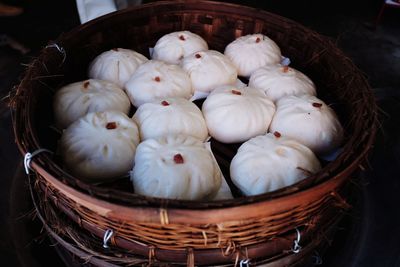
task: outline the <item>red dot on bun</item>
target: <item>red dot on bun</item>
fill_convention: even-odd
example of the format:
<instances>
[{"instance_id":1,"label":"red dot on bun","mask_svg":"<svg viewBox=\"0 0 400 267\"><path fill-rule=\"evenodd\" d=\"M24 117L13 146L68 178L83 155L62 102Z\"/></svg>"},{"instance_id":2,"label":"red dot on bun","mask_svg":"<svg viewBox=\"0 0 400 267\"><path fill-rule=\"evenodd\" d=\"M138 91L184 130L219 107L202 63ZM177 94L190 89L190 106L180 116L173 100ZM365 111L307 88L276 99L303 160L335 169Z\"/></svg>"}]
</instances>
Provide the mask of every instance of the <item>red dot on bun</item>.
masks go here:
<instances>
[{"instance_id":1,"label":"red dot on bun","mask_svg":"<svg viewBox=\"0 0 400 267\"><path fill-rule=\"evenodd\" d=\"M311 104L314 106L312 107L317 107L318 108L322 107L322 105L324 104L315 102Z\"/></svg>"},{"instance_id":2,"label":"red dot on bun","mask_svg":"<svg viewBox=\"0 0 400 267\"><path fill-rule=\"evenodd\" d=\"M168 102L164 100L160 103L164 106L169 106L170 105L169 102Z\"/></svg>"},{"instance_id":3,"label":"red dot on bun","mask_svg":"<svg viewBox=\"0 0 400 267\"><path fill-rule=\"evenodd\" d=\"M87 89L90 83L89 81L85 81L83 84L83 86L86 90Z\"/></svg>"},{"instance_id":4,"label":"red dot on bun","mask_svg":"<svg viewBox=\"0 0 400 267\"><path fill-rule=\"evenodd\" d=\"M184 160L181 154L175 154L173 158L174 162L177 164L183 164L184 162Z\"/></svg>"},{"instance_id":5,"label":"red dot on bun","mask_svg":"<svg viewBox=\"0 0 400 267\"><path fill-rule=\"evenodd\" d=\"M285 74L286 73L289 71L289 66L285 65L287 66L283 66L282 70Z\"/></svg>"},{"instance_id":6,"label":"red dot on bun","mask_svg":"<svg viewBox=\"0 0 400 267\"><path fill-rule=\"evenodd\" d=\"M106 125L106 129L110 129L108 130L112 129L116 129L117 127L117 126L116 122L108 122Z\"/></svg>"},{"instance_id":7,"label":"red dot on bun","mask_svg":"<svg viewBox=\"0 0 400 267\"><path fill-rule=\"evenodd\" d=\"M236 90L232 90L232 94L237 95L242 95L242 93L240 91Z\"/></svg>"}]
</instances>

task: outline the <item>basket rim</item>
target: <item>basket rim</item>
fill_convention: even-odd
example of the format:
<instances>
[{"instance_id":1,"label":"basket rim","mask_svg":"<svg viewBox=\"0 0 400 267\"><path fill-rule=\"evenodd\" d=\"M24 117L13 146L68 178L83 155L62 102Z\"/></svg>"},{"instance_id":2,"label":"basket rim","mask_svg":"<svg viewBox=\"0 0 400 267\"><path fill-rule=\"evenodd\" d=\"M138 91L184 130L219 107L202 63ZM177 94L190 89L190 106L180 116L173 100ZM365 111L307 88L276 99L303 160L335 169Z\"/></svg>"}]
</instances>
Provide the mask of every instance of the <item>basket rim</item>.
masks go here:
<instances>
[{"instance_id":1,"label":"basket rim","mask_svg":"<svg viewBox=\"0 0 400 267\"><path fill-rule=\"evenodd\" d=\"M40 173L41 177L51 184L58 192L81 206L90 210L101 216L110 217L116 220L149 223L174 224L179 224L183 223L196 225L203 224L208 224L242 220L243 214L247 214L246 219L265 217L275 215L284 210L289 210L293 208L293 203L301 204L308 203L325 196L336 196L338 189L347 181L347 175L351 174L355 168L358 168L358 162L353 162L352 167L345 170L340 174L324 182L307 189L283 196L278 198L266 199L251 203L231 206L213 207L206 209L185 209L173 207L168 207L129 206L112 203L81 192L63 183L51 175L43 168L38 164L34 162L33 167Z\"/></svg>"},{"instance_id":2,"label":"basket rim","mask_svg":"<svg viewBox=\"0 0 400 267\"><path fill-rule=\"evenodd\" d=\"M243 197L230 200L224 200L214 201L207 203L208 207L204 210L214 209L216 210L230 208L236 208L242 206L268 202L299 193L310 192L316 186L327 183L331 180L336 181L341 181L346 178L340 177L348 175L357 169L365 160L374 143L378 119L377 120L376 104L372 97L372 93L368 84L361 72L358 75L365 87L365 94L368 94L371 101L370 112L373 118L369 118L368 129L361 129L369 132L369 135L363 144L362 148L357 151L359 154L352 162L344 167L340 168L338 173L333 177L321 181L303 190L299 189L296 184L282 190L251 197ZM320 35L296 22L281 16L271 13L267 11L231 3L225 3L210 1L181 1L163 1L145 4L114 12L88 22L77 27L66 33L61 34L57 39L56 43L64 43L75 34L90 27L98 23L102 23L115 16L135 11L152 6L185 5L189 4L194 5L198 3L204 3L226 7L235 8L243 8L249 11L255 12L257 17L264 15L272 16L297 25L302 28L315 34ZM24 101L30 101L25 96L24 88L26 84L32 76L32 70L37 63L44 57L45 53L44 48L39 56L27 70L21 82L18 86L13 107L15 109L13 123L14 133L19 150L23 155L41 148L35 131L29 131L26 134L26 128L32 129L32 125L20 125L16 122L25 115L20 112L21 106L25 105ZM60 168L58 171L64 172L64 178L60 180L56 178L49 172L45 170L46 165L45 161L52 161L48 155L39 154L32 162L32 168L38 173L53 182L56 180L62 185L67 189L71 188L75 190L78 185L78 193L85 191L93 194L86 188L79 187L85 182L79 182L72 186L67 177L72 177ZM180 205L183 203L188 203L193 204L189 209L201 210L205 206L197 206L195 201L168 200L167 202L161 199L147 197L144 199L152 199L156 206L162 207L166 206L178 210L188 210ZM339 52L350 66L355 67L354 65L332 42L328 41L334 49ZM126 203L117 204L113 203L118 206L133 206ZM97 196L92 199L104 201ZM26 138L31 138L31 144L28 143ZM89 189L96 189L90 185Z\"/></svg>"}]
</instances>

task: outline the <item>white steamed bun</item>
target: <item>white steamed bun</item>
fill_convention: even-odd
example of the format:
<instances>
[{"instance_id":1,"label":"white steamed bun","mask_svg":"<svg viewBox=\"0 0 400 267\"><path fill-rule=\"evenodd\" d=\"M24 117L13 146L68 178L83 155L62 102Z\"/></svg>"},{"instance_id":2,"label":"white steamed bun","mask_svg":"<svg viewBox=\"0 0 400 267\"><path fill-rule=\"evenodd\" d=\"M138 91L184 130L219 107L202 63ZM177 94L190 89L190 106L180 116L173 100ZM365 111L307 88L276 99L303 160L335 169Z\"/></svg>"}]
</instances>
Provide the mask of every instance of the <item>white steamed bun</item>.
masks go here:
<instances>
[{"instance_id":1,"label":"white steamed bun","mask_svg":"<svg viewBox=\"0 0 400 267\"><path fill-rule=\"evenodd\" d=\"M230 169L230 173L232 181L246 196L257 195L277 190L296 183L317 172L321 169L320 163L312 151L308 148L295 140L282 136L276 132L275 134L269 133L266 135L254 137L240 146L237 153L231 161Z\"/></svg>"},{"instance_id":2,"label":"white steamed bun","mask_svg":"<svg viewBox=\"0 0 400 267\"><path fill-rule=\"evenodd\" d=\"M343 137L343 129L333 109L317 97L308 95L300 96L287 96L280 99L276 102L277 109L270 126L270 132L278 131L283 135L294 139L309 147L314 153L320 156L324 156L330 153L341 144Z\"/></svg>"},{"instance_id":3,"label":"white steamed bun","mask_svg":"<svg viewBox=\"0 0 400 267\"><path fill-rule=\"evenodd\" d=\"M165 98L165 99L141 105L134 114L133 118L139 127L140 131L141 140L145 140L151 138L156 138L168 135L176 135L180 134L192 136L204 142L208 136L207 127L201 110L191 101L181 98Z\"/></svg>"},{"instance_id":4,"label":"white steamed bun","mask_svg":"<svg viewBox=\"0 0 400 267\"><path fill-rule=\"evenodd\" d=\"M150 60L139 67L126 84L125 89L133 105L137 107L145 103L168 97L180 97L189 99L193 96L193 90L191 80L187 73L180 67L178 65L168 64L162 61L154 60Z\"/></svg>"},{"instance_id":5,"label":"white steamed bun","mask_svg":"<svg viewBox=\"0 0 400 267\"><path fill-rule=\"evenodd\" d=\"M257 69L268 64L276 64L280 62L282 57L280 49L274 41L268 37L262 34L252 34L244 36L238 38L226 46L224 53L233 63L236 67L238 71L238 75L241 76L248 77Z\"/></svg>"},{"instance_id":6,"label":"white steamed bun","mask_svg":"<svg viewBox=\"0 0 400 267\"><path fill-rule=\"evenodd\" d=\"M314 83L305 75L299 71L293 68L279 64L274 64L272 65L267 65L258 69L251 74L249 81L249 87L257 88L263 90L270 99L275 102L280 98L289 95L304 95L302 94L316 95L316 89Z\"/></svg>"},{"instance_id":7,"label":"white steamed bun","mask_svg":"<svg viewBox=\"0 0 400 267\"><path fill-rule=\"evenodd\" d=\"M148 60L145 56L135 51L128 49L120 48L116 48L111 50L103 52L94 59L91 63L89 67L88 74L90 78L105 80L112 82L116 84L122 88L124 88L125 84L140 65L144 63Z\"/></svg>"},{"instance_id":8,"label":"white steamed bun","mask_svg":"<svg viewBox=\"0 0 400 267\"><path fill-rule=\"evenodd\" d=\"M271 121L275 110L275 105L270 99L266 97L262 91L246 87L239 88L234 86L223 86L214 90L203 103L202 109L210 135L217 140L224 143L231 143L242 142L258 135L267 133Z\"/></svg>"},{"instance_id":9,"label":"white steamed bun","mask_svg":"<svg viewBox=\"0 0 400 267\"><path fill-rule=\"evenodd\" d=\"M72 123L88 113L95 112L99 112L111 110L119 111L128 114L130 109L130 102L128 97L122 89L113 83L101 80L90 79L88 80L82 81L66 85L56 92L53 101L53 107L56 126L60 129L65 129Z\"/></svg>"},{"instance_id":10,"label":"white steamed bun","mask_svg":"<svg viewBox=\"0 0 400 267\"><path fill-rule=\"evenodd\" d=\"M131 174L131 180L133 184L135 192L139 194L154 197L188 200L210 200L214 198L221 186L221 175L219 169L210 152L201 141L189 136L177 135L171 135L158 139L148 139L138 145L135 158L135 166Z\"/></svg>"},{"instance_id":11,"label":"white steamed bun","mask_svg":"<svg viewBox=\"0 0 400 267\"><path fill-rule=\"evenodd\" d=\"M60 150L63 161L68 171L79 178L92 182L104 181L128 174L133 166L136 147L139 142L139 131L134 121L132 120L123 113L115 111L89 113L71 124L63 133L60 142Z\"/></svg>"},{"instance_id":12,"label":"white steamed bun","mask_svg":"<svg viewBox=\"0 0 400 267\"><path fill-rule=\"evenodd\" d=\"M213 50L206 50L208 51L197 52L184 58L181 64L182 68L188 73L195 91L207 92L207 93L219 86L231 84L236 84L237 80L237 72L235 67L229 59L220 52Z\"/></svg>"},{"instance_id":13,"label":"white steamed bun","mask_svg":"<svg viewBox=\"0 0 400 267\"><path fill-rule=\"evenodd\" d=\"M158 40L153 50L152 59L161 60L171 64L180 64L181 60L185 57L195 52L208 50L208 46L204 39L200 36L189 31L179 31L177 32L173 32L165 35Z\"/></svg>"}]
</instances>

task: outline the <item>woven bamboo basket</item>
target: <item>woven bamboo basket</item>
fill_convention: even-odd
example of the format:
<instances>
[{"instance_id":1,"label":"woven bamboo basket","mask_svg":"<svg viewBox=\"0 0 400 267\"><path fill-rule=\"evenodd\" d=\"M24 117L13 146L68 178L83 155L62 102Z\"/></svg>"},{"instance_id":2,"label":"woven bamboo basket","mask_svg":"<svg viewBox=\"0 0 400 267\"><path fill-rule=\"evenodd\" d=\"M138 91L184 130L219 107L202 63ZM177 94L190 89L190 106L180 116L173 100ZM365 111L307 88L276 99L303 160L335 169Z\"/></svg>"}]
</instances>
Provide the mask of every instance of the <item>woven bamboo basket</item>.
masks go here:
<instances>
[{"instance_id":1,"label":"woven bamboo basket","mask_svg":"<svg viewBox=\"0 0 400 267\"><path fill-rule=\"evenodd\" d=\"M52 209L51 216L41 216L51 232L55 221L73 226L75 236L73 240L89 238L92 251L98 251L97 255L107 254L103 261L129 258L131 254L150 263L163 263L197 265L237 264L244 261L271 263L279 260L294 259L296 255L304 255L323 243L325 234L331 232L331 227L349 205L346 200L352 180L363 167L373 143L377 126L376 105L367 81L351 61L329 40L293 21L261 10L233 4L204 1L162 1L148 4L116 12L82 25L60 37L42 50L38 58L31 63L18 87L13 100L14 128L17 143L22 154L47 150L34 156L30 164L30 173L35 175L35 187L42 209ZM189 30L202 36L212 49L223 51L226 45L239 36L254 33L262 33L273 39L281 48L283 55L290 58L294 67L307 74L317 84L318 96L334 108L345 129L345 139L341 152L334 161L324 162L322 171L294 185L271 193L250 197L242 197L229 178L229 164L239 145L227 145L211 140L212 150L234 194L234 199L209 202L179 201L146 197L134 194L128 179L100 185L87 184L65 172L57 154L45 151L56 151L59 134L53 130L52 96L60 86L87 78L87 68L91 60L102 52L117 47L133 49L149 57L149 50L162 35L179 30ZM294 249L294 243L300 236L303 249L299 251ZM111 248L107 249L97 246L105 242ZM105 234L111 234L108 239L104 240Z\"/></svg>"},{"instance_id":2,"label":"woven bamboo basket","mask_svg":"<svg viewBox=\"0 0 400 267\"><path fill-rule=\"evenodd\" d=\"M116 266L131 266L135 265L146 266L150 265L155 266L182 266L181 262L174 261L164 262L152 258L151 254L147 257L135 254L130 251L125 250L122 258L120 250L110 246L107 250L102 245L91 233L78 225L65 214L59 211L53 201L47 201L57 196L52 194L46 195L45 191L40 188L40 183L37 179L36 182L30 181L29 184L30 193L39 219L52 240L62 249L71 254L71 258L68 263L73 262L75 267L81 264L107 267ZM313 266L320 261L319 255L327 248L327 240L331 239L340 221L342 216L337 216L329 220L323 225L321 225L319 230L313 241L303 245L299 253L292 253L291 250L283 250L272 257L260 259L254 259L243 266L263 266L267 267L286 266L299 266L305 264L308 266ZM232 264L219 264L213 263L212 266L226 266L239 265L239 258ZM187 262L182 264L189 265L194 263Z\"/></svg>"}]
</instances>

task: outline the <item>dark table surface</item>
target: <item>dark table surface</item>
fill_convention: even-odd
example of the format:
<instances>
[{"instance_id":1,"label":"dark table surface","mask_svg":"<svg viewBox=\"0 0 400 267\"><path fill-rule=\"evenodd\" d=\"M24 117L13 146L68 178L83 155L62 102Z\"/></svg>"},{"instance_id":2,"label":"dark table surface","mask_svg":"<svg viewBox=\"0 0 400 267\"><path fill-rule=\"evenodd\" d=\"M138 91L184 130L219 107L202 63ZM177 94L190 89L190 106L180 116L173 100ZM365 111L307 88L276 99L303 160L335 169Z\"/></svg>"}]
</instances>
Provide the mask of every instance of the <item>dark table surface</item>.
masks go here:
<instances>
[{"instance_id":1,"label":"dark table surface","mask_svg":"<svg viewBox=\"0 0 400 267\"><path fill-rule=\"evenodd\" d=\"M400 200L400 33L400 10L388 10L375 30L372 23L383 1L354 1L350 4L345 1L335 1L328 4L324 1L276 1L265 3L258 1L246 1L247 5L256 6L292 19L324 35L331 37L337 44L355 63L368 78L377 100L381 124L369 162L371 166L363 173L356 200L352 211L343 222L339 231L327 253L322 258L323 262L322 266L344 266L371 267L400 266L400 211L398 207ZM12 131L10 112L5 102L0 102L0 164L2 183L0 197L0 257L4 266L64 266L63 260L41 229L41 224L35 219L28 191L26 177L22 171L21 156L16 148ZM12 87L17 84L25 67L47 42L54 39L60 34L80 24L74 1L42 1L8 1L24 7L24 13L17 17L6 18L0 16L0 35L5 34L32 51L24 55L12 46L0 46L0 97L6 96Z\"/></svg>"}]
</instances>

